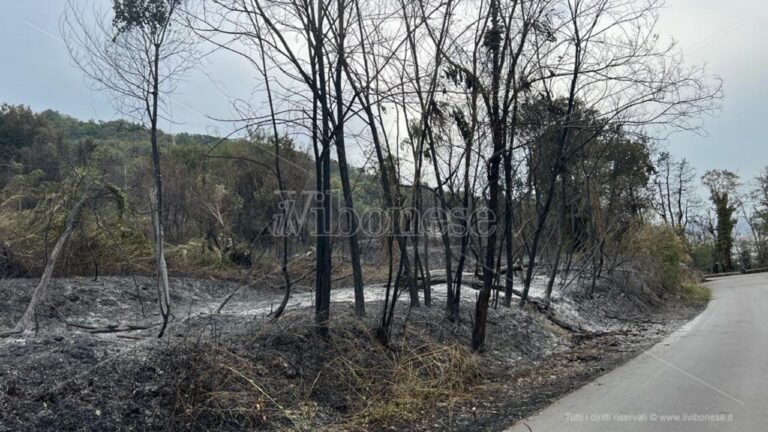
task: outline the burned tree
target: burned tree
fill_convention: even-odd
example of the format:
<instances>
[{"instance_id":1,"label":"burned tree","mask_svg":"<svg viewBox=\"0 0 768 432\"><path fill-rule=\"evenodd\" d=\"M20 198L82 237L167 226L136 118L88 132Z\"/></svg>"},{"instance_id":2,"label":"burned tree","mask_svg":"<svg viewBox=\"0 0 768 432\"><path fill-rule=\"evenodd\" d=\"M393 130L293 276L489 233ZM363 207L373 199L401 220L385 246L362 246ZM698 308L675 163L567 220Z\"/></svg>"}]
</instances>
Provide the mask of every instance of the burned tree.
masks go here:
<instances>
[{"instance_id":1,"label":"burned tree","mask_svg":"<svg viewBox=\"0 0 768 432\"><path fill-rule=\"evenodd\" d=\"M609 0L590 1L581 0L560 5L563 17L552 26L555 43L551 48L537 56L538 81L541 87L540 95L552 105L564 100L565 108L561 116L552 126L558 135L548 182L541 194L537 194L535 224L528 256L528 264L521 304L525 303L532 282L534 267L555 198L558 181L576 154L606 133L618 128L631 133L653 125L675 129L694 129L699 127L697 114L717 108L720 86L709 87L703 68L685 67L680 53L674 45L663 45L654 35L660 2L653 0L635 3ZM596 113L597 117L578 115L587 111ZM612 46L610 50L600 49L605 44ZM594 245L603 241L593 236Z\"/></svg>"},{"instance_id":2,"label":"burned tree","mask_svg":"<svg viewBox=\"0 0 768 432\"><path fill-rule=\"evenodd\" d=\"M665 225L669 226L682 237L685 233L690 222L691 214L697 204L692 195L696 176L695 172L686 159L675 160L669 152L661 152L655 162L653 183L654 189L654 207Z\"/></svg>"},{"instance_id":3,"label":"burned tree","mask_svg":"<svg viewBox=\"0 0 768 432\"><path fill-rule=\"evenodd\" d=\"M347 121L351 117L355 96L348 97L345 92L347 39L346 33L349 26L344 12L350 7L341 2L323 1L315 3L296 1L278 3L255 0L213 1L211 7L204 7L192 21L196 31L218 46L237 54L261 71L276 69L281 71L272 77L272 85L269 90L270 114L266 116L257 115L243 120L256 127L267 122L274 130L277 124L293 124L302 136L308 136L315 160L316 248L316 319L320 333L326 334L329 317L332 261L331 151L335 146L344 197L342 210L347 226L355 294L355 311L361 317L365 312L362 272L357 230L358 221L355 213L346 152L347 140L346 133ZM284 22L283 16L295 17L299 25ZM287 109L277 111L274 107L277 100L286 105Z\"/></svg>"},{"instance_id":4,"label":"burned tree","mask_svg":"<svg viewBox=\"0 0 768 432\"><path fill-rule=\"evenodd\" d=\"M170 289L164 247L163 186L158 139L158 126L177 82L193 64L195 54L189 32L175 22L182 0L113 0L111 14L93 9L95 24L91 25L91 19L70 0L61 24L61 31L72 59L97 90L106 91L118 110L140 122L150 132L151 159L153 183L150 197L158 297L163 324L158 337L162 337L171 314Z\"/></svg>"}]
</instances>

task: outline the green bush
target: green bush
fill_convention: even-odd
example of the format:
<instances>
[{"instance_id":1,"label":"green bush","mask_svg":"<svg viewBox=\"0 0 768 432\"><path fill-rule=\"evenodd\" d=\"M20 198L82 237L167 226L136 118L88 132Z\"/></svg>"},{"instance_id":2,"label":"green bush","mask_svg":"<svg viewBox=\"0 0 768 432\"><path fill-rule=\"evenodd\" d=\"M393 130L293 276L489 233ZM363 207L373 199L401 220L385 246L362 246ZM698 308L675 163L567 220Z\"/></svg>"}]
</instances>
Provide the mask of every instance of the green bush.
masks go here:
<instances>
[{"instance_id":1,"label":"green bush","mask_svg":"<svg viewBox=\"0 0 768 432\"><path fill-rule=\"evenodd\" d=\"M715 258L715 249L714 244L707 242L699 242L691 245L691 257L693 262L693 266L707 273L713 273L717 271L717 266Z\"/></svg>"},{"instance_id":2,"label":"green bush","mask_svg":"<svg viewBox=\"0 0 768 432\"><path fill-rule=\"evenodd\" d=\"M680 291L680 297L684 300L691 303L698 304L706 303L711 300L712 294L710 289L701 285L695 284L690 284L686 283L681 286Z\"/></svg>"},{"instance_id":3,"label":"green bush","mask_svg":"<svg viewBox=\"0 0 768 432\"><path fill-rule=\"evenodd\" d=\"M633 248L637 257L644 262L656 281L664 290L673 291L679 289L683 281L683 273L681 267L686 258L681 240L674 230L666 227L653 225L644 225L635 233Z\"/></svg>"}]
</instances>

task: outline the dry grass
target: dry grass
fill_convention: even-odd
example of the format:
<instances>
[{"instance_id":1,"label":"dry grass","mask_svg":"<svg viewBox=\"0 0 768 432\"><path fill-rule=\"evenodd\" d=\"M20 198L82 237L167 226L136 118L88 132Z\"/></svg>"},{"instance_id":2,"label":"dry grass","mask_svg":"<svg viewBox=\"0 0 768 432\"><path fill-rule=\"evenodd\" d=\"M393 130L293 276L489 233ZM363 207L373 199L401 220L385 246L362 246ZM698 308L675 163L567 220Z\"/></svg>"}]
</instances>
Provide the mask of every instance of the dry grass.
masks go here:
<instances>
[{"instance_id":1,"label":"dry grass","mask_svg":"<svg viewBox=\"0 0 768 432\"><path fill-rule=\"evenodd\" d=\"M452 405L463 392L476 381L479 375L478 360L463 346L456 344L446 344L434 342L414 343L406 337L394 346L386 347L376 342L374 335L364 328L357 328L355 333L350 332L347 336L336 339L334 346L336 355L326 368L336 382L350 394L351 413L345 420L346 425L365 427L408 423L433 405Z\"/></svg>"},{"instance_id":2,"label":"dry grass","mask_svg":"<svg viewBox=\"0 0 768 432\"><path fill-rule=\"evenodd\" d=\"M191 356L183 358L183 378L180 376L174 389L175 399L175 412L183 427L190 429L204 428L217 429L238 426L248 428L263 428L280 416L290 418L282 407L259 382L264 371L260 365L219 345L201 341L195 348L194 352L188 352Z\"/></svg>"},{"instance_id":3,"label":"dry grass","mask_svg":"<svg viewBox=\"0 0 768 432\"><path fill-rule=\"evenodd\" d=\"M695 305L708 303L712 297L711 289L697 284L683 284L679 290L678 295L680 299L684 302Z\"/></svg>"},{"instance_id":4,"label":"dry grass","mask_svg":"<svg viewBox=\"0 0 768 432\"><path fill-rule=\"evenodd\" d=\"M308 318L301 313L296 313L247 337L213 341L200 339L183 344L173 357L179 372L174 378L173 410L180 428L202 430L242 429L311 430L322 426L337 429L377 429L406 424L434 406L452 406L479 377L478 360L464 346L432 342L410 341L407 334L395 344L388 346L378 343L369 325L348 316L335 322L329 340L317 336L312 328L299 324Z\"/></svg>"}]
</instances>

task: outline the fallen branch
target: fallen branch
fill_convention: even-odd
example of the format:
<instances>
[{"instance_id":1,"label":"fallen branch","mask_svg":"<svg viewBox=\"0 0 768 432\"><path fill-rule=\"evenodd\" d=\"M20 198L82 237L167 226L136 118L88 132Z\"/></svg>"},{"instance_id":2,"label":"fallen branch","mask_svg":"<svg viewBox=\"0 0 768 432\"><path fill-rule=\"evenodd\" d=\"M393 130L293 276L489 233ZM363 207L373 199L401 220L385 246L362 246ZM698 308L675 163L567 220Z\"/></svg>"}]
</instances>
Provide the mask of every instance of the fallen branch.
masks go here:
<instances>
[{"instance_id":1,"label":"fallen branch","mask_svg":"<svg viewBox=\"0 0 768 432\"><path fill-rule=\"evenodd\" d=\"M664 322L660 320L655 320L645 316L641 315L637 315L633 317L622 316L609 314L606 314L605 317L608 318L624 322L636 323L653 324L663 324Z\"/></svg>"},{"instance_id":2,"label":"fallen branch","mask_svg":"<svg viewBox=\"0 0 768 432\"><path fill-rule=\"evenodd\" d=\"M5 338L14 336L19 335L23 333L23 331L19 330L17 331L12 331L4 332L0 333L0 338Z\"/></svg>"},{"instance_id":3,"label":"fallen branch","mask_svg":"<svg viewBox=\"0 0 768 432\"><path fill-rule=\"evenodd\" d=\"M162 323L157 323L149 325L133 325L109 326L91 329L87 332L93 334L98 334L119 333L136 331L145 330L162 325Z\"/></svg>"},{"instance_id":4,"label":"fallen branch","mask_svg":"<svg viewBox=\"0 0 768 432\"><path fill-rule=\"evenodd\" d=\"M159 326L163 323L157 323L146 325L124 324L111 324L104 326L96 326L65 322L67 326L78 328L85 330L89 333L94 334L119 333L144 330Z\"/></svg>"},{"instance_id":5,"label":"fallen branch","mask_svg":"<svg viewBox=\"0 0 768 432\"><path fill-rule=\"evenodd\" d=\"M62 314L57 309L52 307L52 308L62 322L67 326L85 330L89 333L94 334L119 333L126 332L145 330L162 325L162 323L157 323L145 325L131 324L109 324L105 326L97 326L70 322L64 318Z\"/></svg>"},{"instance_id":6,"label":"fallen branch","mask_svg":"<svg viewBox=\"0 0 768 432\"><path fill-rule=\"evenodd\" d=\"M125 339L136 340L143 340L154 339L150 337L145 337L129 335L118 334L114 337Z\"/></svg>"}]
</instances>

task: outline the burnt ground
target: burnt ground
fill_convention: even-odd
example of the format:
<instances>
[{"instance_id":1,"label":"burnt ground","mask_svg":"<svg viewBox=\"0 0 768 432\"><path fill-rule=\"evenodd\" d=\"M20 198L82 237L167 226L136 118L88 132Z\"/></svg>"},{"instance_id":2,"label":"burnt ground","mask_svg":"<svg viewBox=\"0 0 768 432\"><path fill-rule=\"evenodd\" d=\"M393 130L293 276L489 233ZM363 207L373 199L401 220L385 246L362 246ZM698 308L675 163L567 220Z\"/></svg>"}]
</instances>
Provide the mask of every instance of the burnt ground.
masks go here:
<instances>
[{"instance_id":1,"label":"burnt ground","mask_svg":"<svg viewBox=\"0 0 768 432\"><path fill-rule=\"evenodd\" d=\"M470 334L475 292L467 288L460 323L446 322L442 312L443 295L436 286L432 308L409 309L402 298L387 346L377 336L383 290L378 286L368 287L368 318L353 318L350 289L338 289L333 294L331 337L320 337L312 325L312 292L295 293L285 317L271 324L269 313L279 302L281 293L267 288L241 290L218 316L212 313L223 297L238 285L231 282L185 278L173 280L175 316L165 339L156 339L157 328L131 332L94 334L82 326L103 328L123 324L155 324L158 320L151 278L107 277L94 281L85 278L55 279L48 298L38 314L35 336L0 339L0 431L33 430L440 430L500 430L644 351L700 312L704 305L674 300L650 303L606 287L587 302L586 294L573 290L559 295L552 309L558 325L535 307L490 310L485 350L473 355L465 348ZM10 329L23 312L36 280L11 279L0 282L0 329Z\"/></svg>"}]
</instances>

